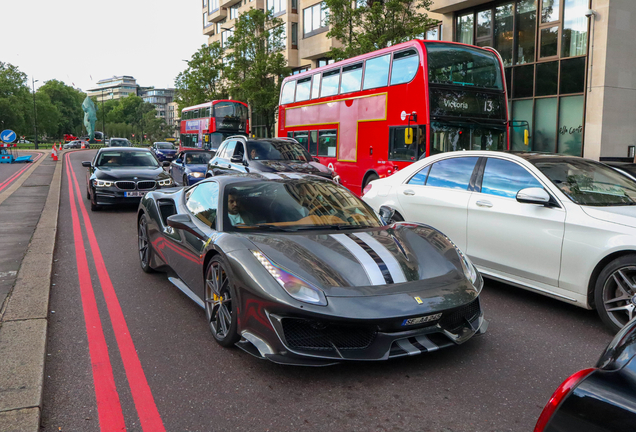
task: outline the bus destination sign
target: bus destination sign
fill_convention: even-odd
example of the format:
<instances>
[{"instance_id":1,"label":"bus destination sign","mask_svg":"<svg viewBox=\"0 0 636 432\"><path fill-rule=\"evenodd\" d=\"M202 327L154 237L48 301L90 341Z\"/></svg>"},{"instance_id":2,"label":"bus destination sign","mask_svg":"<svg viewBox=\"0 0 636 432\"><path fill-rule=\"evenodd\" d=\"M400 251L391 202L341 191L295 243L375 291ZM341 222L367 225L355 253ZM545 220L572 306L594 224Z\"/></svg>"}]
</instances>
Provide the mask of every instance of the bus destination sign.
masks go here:
<instances>
[{"instance_id":1,"label":"bus destination sign","mask_svg":"<svg viewBox=\"0 0 636 432\"><path fill-rule=\"evenodd\" d=\"M246 122L238 118L234 118L227 117L223 118L216 118L216 130L229 130L241 132L245 132L246 126Z\"/></svg>"},{"instance_id":2,"label":"bus destination sign","mask_svg":"<svg viewBox=\"0 0 636 432\"><path fill-rule=\"evenodd\" d=\"M503 94L493 94L489 93L435 89L430 89L430 97L431 117L457 117L483 119L491 119L506 120L504 98Z\"/></svg>"}]
</instances>

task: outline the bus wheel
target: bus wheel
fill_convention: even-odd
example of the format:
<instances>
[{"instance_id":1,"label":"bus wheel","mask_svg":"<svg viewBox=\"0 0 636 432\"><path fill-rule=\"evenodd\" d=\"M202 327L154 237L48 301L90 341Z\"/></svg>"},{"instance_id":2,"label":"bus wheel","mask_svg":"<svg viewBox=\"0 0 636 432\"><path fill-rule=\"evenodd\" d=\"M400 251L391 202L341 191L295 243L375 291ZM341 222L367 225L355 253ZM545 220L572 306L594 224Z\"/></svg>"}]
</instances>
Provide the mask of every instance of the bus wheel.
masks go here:
<instances>
[{"instance_id":1,"label":"bus wheel","mask_svg":"<svg viewBox=\"0 0 636 432\"><path fill-rule=\"evenodd\" d=\"M363 182L362 189L362 193L364 193L364 190L367 185L372 181L380 179L379 178L379 176L377 174L373 173L370 174L369 173Z\"/></svg>"}]
</instances>

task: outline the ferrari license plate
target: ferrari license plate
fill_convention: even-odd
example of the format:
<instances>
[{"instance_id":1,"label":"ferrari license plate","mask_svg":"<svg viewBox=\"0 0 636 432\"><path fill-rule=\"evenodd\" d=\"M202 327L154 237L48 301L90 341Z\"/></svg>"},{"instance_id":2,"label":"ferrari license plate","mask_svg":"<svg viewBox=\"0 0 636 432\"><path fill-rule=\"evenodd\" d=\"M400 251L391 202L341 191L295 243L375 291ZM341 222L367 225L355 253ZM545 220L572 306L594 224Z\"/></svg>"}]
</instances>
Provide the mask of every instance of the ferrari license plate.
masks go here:
<instances>
[{"instance_id":1,"label":"ferrari license plate","mask_svg":"<svg viewBox=\"0 0 636 432\"><path fill-rule=\"evenodd\" d=\"M404 320L402 326L415 325L434 321L438 320L442 315L441 313L437 313L439 314L430 315L419 317L407 319Z\"/></svg>"},{"instance_id":2,"label":"ferrari license plate","mask_svg":"<svg viewBox=\"0 0 636 432\"><path fill-rule=\"evenodd\" d=\"M133 191L131 192L125 192L125 197L143 197L145 193L146 192L138 191Z\"/></svg>"}]
</instances>

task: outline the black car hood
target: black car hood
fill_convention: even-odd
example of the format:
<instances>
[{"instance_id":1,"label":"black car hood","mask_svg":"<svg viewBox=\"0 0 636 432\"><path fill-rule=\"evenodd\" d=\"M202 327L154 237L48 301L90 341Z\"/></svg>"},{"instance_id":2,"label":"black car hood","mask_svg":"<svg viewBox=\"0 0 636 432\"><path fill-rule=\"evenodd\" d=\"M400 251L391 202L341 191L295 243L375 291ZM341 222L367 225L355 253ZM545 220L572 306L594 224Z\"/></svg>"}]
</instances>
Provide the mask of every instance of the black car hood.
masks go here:
<instances>
[{"instance_id":1,"label":"black car hood","mask_svg":"<svg viewBox=\"0 0 636 432\"><path fill-rule=\"evenodd\" d=\"M447 290L459 287L474 293L475 289L465 277L459 255L450 241L439 231L426 226L410 224L396 224L389 226L365 230L295 232L291 233L243 234L276 265L323 290L327 296L349 297L421 292L423 288Z\"/></svg>"},{"instance_id":2,"label":"black car hood","mask_svg":"<svg viewBox=\"0 0 636 432\"><path fill-rule=\"evenodd\" d=\"M135 176L139 180L149 180L166 179L170 176L164 171L162 167L152 168L137 167L125 168L120 168L98 167L94 173L95 177L102 180L132 180Z\"/></svg>"},{"instance_id":3,"label":"black car hood","mask_svg":"<svg viewBox=\"0 0 636 432\"><path fill-rule=\"evenodd\" d=\"M330 176L331 174L327 167L317 162L305 162L281 160L252 160L249 165L257 171L268 172L296 172L326 176Z\"/></svg>"}]
</instances>

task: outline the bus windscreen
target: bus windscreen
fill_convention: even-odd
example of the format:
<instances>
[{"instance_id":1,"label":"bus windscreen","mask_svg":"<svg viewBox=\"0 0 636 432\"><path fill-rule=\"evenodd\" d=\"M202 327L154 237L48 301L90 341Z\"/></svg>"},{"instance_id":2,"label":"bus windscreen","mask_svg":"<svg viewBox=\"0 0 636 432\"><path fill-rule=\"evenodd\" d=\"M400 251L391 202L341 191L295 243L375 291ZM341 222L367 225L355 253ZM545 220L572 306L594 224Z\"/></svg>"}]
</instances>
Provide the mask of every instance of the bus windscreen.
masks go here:
<instances>
[{"instance_id":1,"label":"bus windscreen","mask_svg":"<svg viewBox=\"0 0 636 432\"><path fill-rule=\"evenodd\" d=\"M481 49L477 49L466 46L453 45L437 43L429 43L426 45L427 51L429 83L489 89L503 91L502 75L499 63L495 54Z\"/></svg>"}]
</instances>

